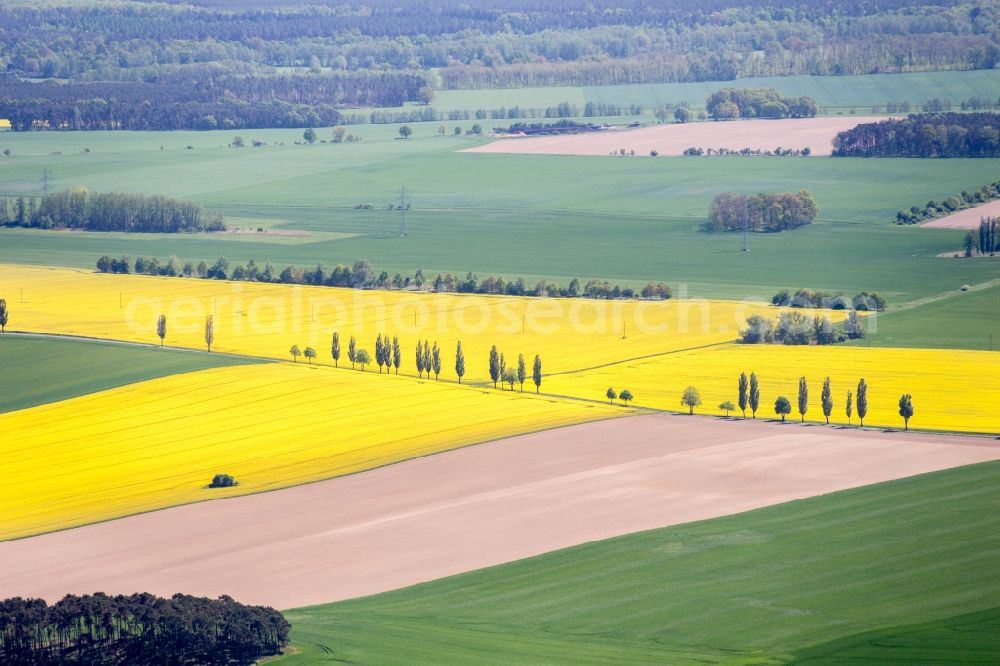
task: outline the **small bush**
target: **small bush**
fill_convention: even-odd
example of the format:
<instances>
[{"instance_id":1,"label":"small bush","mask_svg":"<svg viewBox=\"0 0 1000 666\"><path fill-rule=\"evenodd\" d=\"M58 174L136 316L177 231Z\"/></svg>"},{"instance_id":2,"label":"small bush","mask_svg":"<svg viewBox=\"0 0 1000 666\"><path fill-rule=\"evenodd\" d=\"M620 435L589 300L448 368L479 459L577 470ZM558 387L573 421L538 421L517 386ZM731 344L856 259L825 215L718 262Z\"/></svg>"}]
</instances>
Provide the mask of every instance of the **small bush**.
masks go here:
<instances>
[{"instance_id":1,"label":"small bush","mask_svg":"<svg viewBox=\"0 0 1000 666\"><path fill-rule=\"evenodd\" d=\"M236 481L234 477L228 474L216 474L213 478L209 486L211 488L221 488L234 487L239 485L238 481Z\"/></svg>"}]
</instances>

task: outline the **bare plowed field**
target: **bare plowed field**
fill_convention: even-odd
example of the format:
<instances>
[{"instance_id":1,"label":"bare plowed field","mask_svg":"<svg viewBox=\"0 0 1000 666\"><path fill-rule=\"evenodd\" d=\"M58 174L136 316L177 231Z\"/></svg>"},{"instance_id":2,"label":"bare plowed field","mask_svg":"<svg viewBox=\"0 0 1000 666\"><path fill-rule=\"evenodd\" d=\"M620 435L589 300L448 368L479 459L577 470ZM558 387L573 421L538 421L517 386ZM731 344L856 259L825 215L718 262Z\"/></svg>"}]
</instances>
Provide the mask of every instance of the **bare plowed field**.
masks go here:
<instances>
[{"instance_id":1,"label":"bare plowed field","mask_svg":"<svg viewBox=\"0 0 1000 666\"><path fill-rule=\"evenodd\" d=\"M930 228L965 229L978 229L982 218L1000 217L1000 200L995 200L982 205L962 210L947 216L926 222L922 226Z\"/></svg>"},{"instance_id":2,"label":"bare plowed field","mask_svg":"<svg viewBox=\"0 0 1000 666\"><path fill-rule=\"evenodd\" d=\"M772 120L751 120L659 125L631 130L611 130L582 134L501 139L485 145L469 149L463 152L570 155L606 155L634 151L636 155L648 155L654 150L664 156L680 156L688 148L773 150L777 147L797 149L809 148L813 155L831 155L833 139L837 133L850 129L859 124L884 120L884 117L849 116Z\"/></svg>"}]
</instances>

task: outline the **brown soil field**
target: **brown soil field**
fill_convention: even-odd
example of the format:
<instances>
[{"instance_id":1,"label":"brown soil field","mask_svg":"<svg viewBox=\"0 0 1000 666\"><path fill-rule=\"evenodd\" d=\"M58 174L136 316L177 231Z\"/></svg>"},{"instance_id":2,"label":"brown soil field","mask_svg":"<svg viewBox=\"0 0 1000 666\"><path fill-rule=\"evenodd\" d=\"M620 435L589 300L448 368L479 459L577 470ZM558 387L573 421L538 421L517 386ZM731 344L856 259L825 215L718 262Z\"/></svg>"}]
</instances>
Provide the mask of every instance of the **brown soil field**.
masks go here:
<instances>
[{"instance_id":1,"label":"brown soil field","mask_svg":"<svg viewBox=\"0 0 1000 666\"><path fill-rule=\"evenodd\" d=\"M982 205L962 210L945 217L925 222L920 226L931 228L964 229L978 229L982 217L1000 217L1000 200L995 200Z\"/></svg>"},{"instance_id":2,"label":"brown soil field","mask_svg":"<svg viewBox=\"0 0 1000 666\"><path fill-rule=\"evenodd\" d=\"M228 594L241 601L288 608L367 595L617 535L730 514L787 501L931 471L1000 458L1000 444L984 439L659 414L598 422L521 436L414 460L360 474L275 492L180 507L17 541L0 543L0 588L5 596L42 597L52 601L67 593L147 591L165 596L177 592L214 596Z\"/></svg>"},{"instance_id":3,"label":"brown soil field","mask_svg":"<svg viewBox=\"0 0 1000 666\"><path fill-rule=\"evenodd\" d=\"M721 122L674 123L629 130L612 130L582 134L504 139L460 152L574 155L608 155L623 148L640 156L648 156L653 149L663 156L681 155L685 149L692 147L711 148L772 150L777 147L800 149L809 147L813 155L831 155L832 141L836 134L860 124L885 120L885 117L839 116L801 119L763 120L748 120Z\"/></svg>"}]
</instances>

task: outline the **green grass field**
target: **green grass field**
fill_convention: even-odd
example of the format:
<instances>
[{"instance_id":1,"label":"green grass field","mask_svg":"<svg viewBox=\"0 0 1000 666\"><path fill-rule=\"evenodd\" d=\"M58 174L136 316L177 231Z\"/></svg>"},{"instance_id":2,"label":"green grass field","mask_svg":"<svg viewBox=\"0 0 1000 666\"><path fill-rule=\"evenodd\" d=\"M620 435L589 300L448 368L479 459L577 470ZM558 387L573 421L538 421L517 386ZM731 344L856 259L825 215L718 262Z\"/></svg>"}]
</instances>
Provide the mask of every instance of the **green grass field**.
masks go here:
<instances>
[{"instance_id":1,"label":"green grass field","mask_svg":"<svg viewBox=\"0 0 1000 666\"><path fill-rule=\"evenodd\" d=\"M874 329L869 323L870 334L869 339L852 341L853 345L937 347L976 349L994 351L1000 349L1000 317L997 310L1000 299L1000 285L984 289L966 292L954 290L944 299L898 311L878 314Z\"/></svg>"},{"instance_id":2,"label":"green grass field","mask_svg":"<svg viewBox=\"0 0 1000 666\"><path fill-rule=\"evenodd\" d=\"M724 87L771 87L788 96L811 96L830 113L847 112L854 107L858 113L868 113L875 104L884 108L889 100L906 100L919 105L932 98L945 99L956 105L974 95L995 100L1000 84L1000 69L954 72L931 72L833 77L805 76L751 78L725 82L674 83L576 87L550 87L486 90L458 90L438 92L433 106L441 111L488 109L503 107L544 108L564 102L575 104L581 109L588 102L612 104L620 106L640 105L649 110L668 103L675 105L685 102L696 108L703 107L707 97Z\"/></svg>"},{"instance_id":3,"label":"green grass field","mask_svg":"<svg viewBox=\"0 0 1000 666\"><path fill-rule=\"evenodd\" d=\"M877 289L897 303L1000 277L1000 262L953 262L935 256L960 247L962 231L899 228L891 223L897 209L972 188L992 180L999 160L854 160L823 158L701 158L615 159L576 157L462 154L452 151L472 141L432 136L433 128L421 125L413 141L392 140L385 127L365 127L374 132L369 143L234 149L218 147L231 133L204 133L196 150L150 148L161 143L181 144L193 139L168 133L126 135L110 133L16 135L15 157L0 162L0 192L15 193L40 186L25 178L49 165L53 189L83 185L92 189L156 192L193 199L237 218L239 225L308 230L317 236L292 239L262 235L127 236L11 230L0 232L0 260L89 266L103 253L124 253L200 259L220 256L296 265L333 264L365 257L387 270L521 275L565 281L596 276L636 284L652 278L687 284L692 296L768 296L778 288L803 286L841 290ZM749 254L739 253L739 237L698 232L713 196L724 189L748 192L812 189L821 207L819 224L787 234L753 236ZM386 210L404 180L412 195L407 239L398 238L399 212ZM85 142L92 152L86 156L63 144ZM272 130L260 136L291 138L289 130ZM357 204L372 204L376 210L356 210Z\"/></svg>"},{"instance_id":4,"label":"green grass field","mask_svg":"<svg viewBox=\"0 0 1000 666\"><path fill-rule=\"evenodd\" d=\"M273 663L285 665L324 663L575 663L732 663L996 663L1000 655L1000 463L988 463L832 494L714 520L651 531L585 545L368 598L287 612L297 653Z\"/></svg>"},{"instance_id":5,"label":"green grass field","mask_svg":"<svg viewBox=\"0 0 1000 666\"><path fill-rule=\"evenodd\" d=\"M179 373L190 372L208 368L259 362L254 360L222 355L133 346L82 340L22 337L11 334L0 335L0 365L3 377L3 390L0 394L0 413L61 400L132 383Z\"/></svg>"}]
</instances>

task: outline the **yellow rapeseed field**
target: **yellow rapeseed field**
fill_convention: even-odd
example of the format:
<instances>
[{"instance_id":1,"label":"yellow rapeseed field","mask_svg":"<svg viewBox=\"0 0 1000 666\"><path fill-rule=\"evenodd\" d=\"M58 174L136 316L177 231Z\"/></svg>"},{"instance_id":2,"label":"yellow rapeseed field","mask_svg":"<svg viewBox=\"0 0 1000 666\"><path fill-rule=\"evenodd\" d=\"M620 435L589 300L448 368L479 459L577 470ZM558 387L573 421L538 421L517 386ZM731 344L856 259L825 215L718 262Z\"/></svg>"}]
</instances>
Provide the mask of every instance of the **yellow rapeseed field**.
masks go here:
<instances>
[{"instance_id":1,"label":"yellow rapeseed field","mask_svg":"<svg viewBox=\"0 0 1000 666\"><path fill-rule=\"evenodd\" d=\"M902 427L904 423L898 413L899 396L910 392L916 412L909 424L913 428L995 433L1000 432L1000 354L961 350L951 350L763 345L730 345L690 351L547 378L547 389L556 394L602 399L608 387L631 390L638 406L681 411L680 397L687 386L697 387L703 403L696 413L721 414L718 405L727 399L737 405L739 372L757 372L761 388L761 402L757 417L775 418L774 401L780 394L788 398L794 407L789 419L798 420L797 399L798 378L805 375L810 395L806 421L824 421L820 398L824 378L830 376L834 406L830 423L848 423L845 413L846 391L855 391L861 377L868 383L869 412L864 425ZM853 424L859 423L855 412Z\"/></svg>"},{"instance_id":2,"label":"yellow rapeseed field","mask_svg":"<svg viewBox=\"0 0 1000 666\"><path fill-rule=\"evenodd\" d=\"M623 414L622 410L584 402L513 394L407 378L283 363L213 369L144 382L73 399L0 415L0 458L3 462L3 481L0 485L0 539L14 538L191 502L282 487L359 471L422 455L502 437ZM215 473L231 473L241 484L233 489L205 489Z\"/></svg>"},{"instance_id":3,"label":"yellow rapeseed field","mask_svg":"<svg viewBox=\"0 0 1000 666\"><path fill-rule=\"evenodd\" d=\"M398 336L403 350L401 373L416 375L414 348L417 340L437 341L442 351L442 379L454 379L455 343L462 341L469 381L487 380L489 346L496 344L511 367L523 353L529 366L535 354L541 355L545 373L565 372L663 352L731 342L748 315L761 312L776 319L779 310L753 303L675 299L653 302L526 298L358 290L174 278L98 274L93 271L0 265L0 297L6 298L11 311L9 329L156 343L156 320L161 313L168 317L166 345L205 349L203 331L205 316L213 313L215 329L213 350L285 359L292 344L316 349L319 363L332 364L330 345L333 330L341 333L344 365L350 336L356 336L359 347L374 353L376 335Z\"/></svg>"}]
</instances>

